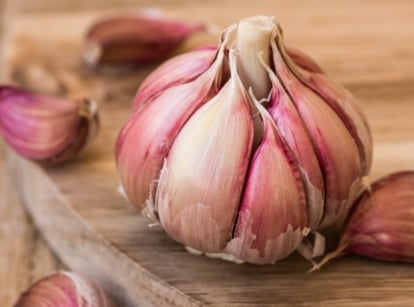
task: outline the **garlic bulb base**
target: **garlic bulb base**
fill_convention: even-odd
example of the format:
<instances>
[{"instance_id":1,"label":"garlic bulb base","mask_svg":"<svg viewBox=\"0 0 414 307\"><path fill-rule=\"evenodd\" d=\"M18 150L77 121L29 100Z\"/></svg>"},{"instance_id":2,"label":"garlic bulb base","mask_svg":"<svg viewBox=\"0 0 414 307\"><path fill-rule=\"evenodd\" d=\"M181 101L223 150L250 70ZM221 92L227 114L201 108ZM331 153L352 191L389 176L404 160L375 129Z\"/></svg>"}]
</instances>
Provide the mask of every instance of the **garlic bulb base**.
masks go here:
<instances>
[{"instance_id":1,"label":"garlic bulb base","mask_svg":"<svg viewBox=\"0 0 414 307\"><path fill-rule=\"evenodd\" d=\"M214 258L219 259L238 264L242 264L246 262L229 253L224 252L222 253L209 253L203 252L188 246L185 246L185 248L190 254L198 256L203 255L210 258Z\"/></svg>"},{"instance_id":2,"label":"garlic bulb base","mask_svg":"<svg viewBox=\"0 0 414 307\"><path fill-rule=\"evenodd\" d=\"M325 238L323 235L316 231L311 231L313 238L313 240L311 240L311 236L307 235L301 243L296 250L296 251L306 259L307 259L312 262L313 262L313 258L319 257L325 253Z\"/></svg>"}]
</instances>

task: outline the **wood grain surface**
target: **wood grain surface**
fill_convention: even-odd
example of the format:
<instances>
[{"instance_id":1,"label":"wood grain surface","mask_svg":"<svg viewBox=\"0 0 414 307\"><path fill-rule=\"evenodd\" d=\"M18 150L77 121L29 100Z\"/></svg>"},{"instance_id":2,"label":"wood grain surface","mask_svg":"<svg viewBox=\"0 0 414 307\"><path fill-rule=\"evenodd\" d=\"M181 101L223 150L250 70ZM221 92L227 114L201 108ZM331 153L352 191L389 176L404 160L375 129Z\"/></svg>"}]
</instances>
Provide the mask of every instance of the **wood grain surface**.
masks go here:
<instances>
[{"instance_id":1,"label":"wood grain surface","mask_svg":"<svg viewBox=\"0 0 414 307\"><path fill-rule=\"evenodd\" d=\"M0 306L11 306L17 299L20 293L36 280L49 273L64 268L61 263L51 251L33 224L22 206L18 200L11 182L6 174L6 170L4 158L4 147L2 143L0 151L0 222L0 299Z\"/></svg>"},{"instance_id":2,"label":"wood grain surface","mask_svg":"<svg viewBox=\"0 0 414 307\"><path fill-rule=\"evenodd\" d=\"M26 13L14 18L8 51L7 72L10 82L44 92L75 98L87 95L100 102L102 114L102 131L93 147L85 156L60 168L43 169L7 150L8 176L1 174L1 198L0 216L1 225L0 242L2 257L1 291L10 285L9 297L13 297L35 277L61 266L54 257L41 242L11 190L12 183L30 215L52 249L69 268L97 278L119 300L120 306L275 305L324 306L334 304L340 306L409 306L414 300L414 269L411 265L380 262L350 255L334 261L315 274L306 274L309 264L296 254L274 266L237 265L219 260L191 255L165 235L159 227L148 228L148 222L117 194L118 181L113 158L114 141L121 125L128 116L131 100L139 83L157 65L151 65L134 72L94 72L85 68L80 61L80 42L87 25L104 11L72 13ZM357 96L370 121L375 142L374 164L371 179L402 168L414 168L414 123L412 119L414 112L414 3L408 1L313 1L254 1L193 2L181 1L160 4L169 15L191 21L207 20L223 27L244 16L259 14L275 14L280 19L288 44L300 47L313 56L333 78L341 82ZM193 37L179 51L186 51L197 45L218 41L214 35L204 34ZM12 244L7 242L10 237L14 239Z\"/></svg>"}]
</instances>

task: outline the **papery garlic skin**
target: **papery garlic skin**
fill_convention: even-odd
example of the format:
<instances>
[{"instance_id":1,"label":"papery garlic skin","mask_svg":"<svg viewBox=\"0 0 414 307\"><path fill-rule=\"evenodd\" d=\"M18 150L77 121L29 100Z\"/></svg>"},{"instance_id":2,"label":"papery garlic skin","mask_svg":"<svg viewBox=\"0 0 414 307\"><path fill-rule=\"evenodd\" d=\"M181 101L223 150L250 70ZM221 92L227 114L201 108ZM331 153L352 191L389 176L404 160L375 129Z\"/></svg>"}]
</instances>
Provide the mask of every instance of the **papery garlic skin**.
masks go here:
<instances>
[{"instance_id":1,"label":"papery garlic skin","mask_svg":"<svg viewBox=\"0 0 414 307\"><path fill-rule=\"evenodd\" d=\"M40 163L49 165L63 163L79 155L87 148L98 132L99 122L97 104L91 100L74 101L8 86L1 86L0 91L0 133L8 144L21 155Z\"/></svg>"},{"instance_id":2,"label":"papery garlic skin","mask_svg":"<svg viewBox=\"0 0 414 307\"><path fill-rule=\"evenodd\" d=\"M162 16L154 16L146 14L130 14L102 18L91 25L86 34L84 43L83 58L86 64L93 67L100 65L121 65L132 66L145 64L162 58L179 46L187 37L196 32L205 30L206 26L202 24L191 24L166 18Z\"/></svg>"},{"instance_id":3,"label":"papery garlic skin","mask_svg":"<svg viewBox=\"0 0 414 307\"><path fill-rule=\"evenodd\" d=\"M105 292L100 285L93 281L85 278L76 273L61 271L52 274L41 279L36 282L25 292L21 296L14 306L15 307L48 307L52 306L57 307L115 307L115 306L110 298Z\"/></svg>"},{"instance_id":4,"label":"papery garlic skin","mask_svg":"<svg viewBox=\"0 0 414 307\"><path fill-rule=\"evenodd\" d=\"M132 115L118 137L117 148L117 165L122 184L129 200L159 223L172 238L188 247L206 253L227 253L243 261L259 264L272 264L297 250L306 257L314 257L324 250L324 239L317 231L344 218L362 189L362 178L369 173L372 157L372 140L367 120L350 93L328 79L313 60L301 52L285 48L281 31L273 17L257 16L244 19L224 32L217 53L213 56L212 50L199 50L168 61L150 75L137 92ZM314 246L307 237L310 232L315 239ZM184 66L182 75L176 63ZM169 80L168 69L172 71Z\"/></svg>"}]
</instances>

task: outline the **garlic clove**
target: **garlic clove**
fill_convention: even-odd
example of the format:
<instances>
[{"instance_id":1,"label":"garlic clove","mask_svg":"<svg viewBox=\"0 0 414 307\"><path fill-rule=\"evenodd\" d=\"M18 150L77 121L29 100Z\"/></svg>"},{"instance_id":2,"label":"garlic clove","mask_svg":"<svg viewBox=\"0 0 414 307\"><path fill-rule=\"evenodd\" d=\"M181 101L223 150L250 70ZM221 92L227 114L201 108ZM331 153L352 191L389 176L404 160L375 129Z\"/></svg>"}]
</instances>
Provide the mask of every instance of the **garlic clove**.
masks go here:
<instances>
[{"instance_id":1,"label":"garlic clove","mask_svg":"<svg viewBox=\"0 0 414 307\"><path fill-rule=\"evenodd\" d=\"M219 79L224 59L224 46L218 50L215 61L202 75L190 82L171 87L165 90L152 100L141 105L124 126L119 134L116 146L116 154L118 171L123 187L130 202L140 209L153 205L153 194L163 162L168 153L175 138L183 126L192 114L211 97L215 94L216 90L215 82Z\"/></svg>"},{"instance_id":2,"label":"garlic clove","mask_svg":"<svg viewBox=\"0 0 414 307\"><path fill-rule=\"evenodd\" d=\"M202 24L191 24L180 21L173 20L160 16L153 16L142 14L131 15L123 15L104 18L96 22L91 26L86 35L84 45L83 58L86 64L92 67L100 65L138 65L161 59L181 44L187 37L196 32L205 30L206 26Z\"/></svg>"},{"instance_id":3,"label":"garlic clove","mask_svg":"<svg viewBox=\"0 0 414 307\"><path fill-rule=\"evenodd\" d=\"M331 108L336 112L350 132L357 144L360 155L362 167L362 171L361 176L368 176L372 163L372 154L373 142L371 133L367 118L361 109L352 93L340 85L323 74L322 70L317 68L312 64L313 60L308 57L299 50L291 48L285 47L281 39L277 39L277 44L281 54L290 69L299 79L328 103ZM281 37L281 32L278 33Z\"/></svg>"},{"instance_id":4,"label":"garlic clove","mask_svg":"<svg viewBox=\"0 0 414 307\"><path fill-rule=\"evenodd\" d=\"M147 77L142 83L138 90L133 103L133 109L136 110L138 106L152 99L170 87L190 82L196 78L211 66L217 54L217 48L212 49L211 48L198 50L179 55L163 63L149 75Z\"/></svg>"},{"instance_id":5,"label":"garlic clove","mask_svg":"<svg viewBox=\"0 0 414 307\"><path fill-rule=\"evenodd\" d=\"M350 132L357 144L360 155L362 166L362 176L368 175L372 164L372 153L373 144L372 137L368 121L365 115L362 111L355 98L349 91L320 72L309 69L301 64L301 60L297 61L297 55L294 54L292 59L292 50L284 47L280 40L278 40L278 47L286 63L292 72L307 86L319 95L336 112Z\"/></svg>"},{"instance_id":6,"label":"garlic clove","mask_svg":"<svg viewBox=\"0 0 414 307\"><path fill-rule=\"evenodd\" d=\"M91 100L73 101L3 85L0 89L0 133L8 144L20 154L35 161L46 165L63 163L77 156L85 150L97 134L99 126L97 104Z\"/></svg>"},{"instance_id":7,"label":"garlic clove","mask_svg":"<svg viewBox=\"0 0 414 307\"><path fill-rule=\"evenodd\" d=\"M308 218L308 227L312 229L317 229L323 217L325 196L323 175L320 168L318 158L306 127L295 106L274 72L267 67L272 84L272 91L267 110L273 119L285 141L288 145L298 164L303 177L307 196Z\"/></svg>"},{"instance_id":8,"label":"garlic clove","mask_svg":"<svg viewBox=\"0 0 414 307\"><path fill-rule=\"evenodd\" d=\"M313 267L311 271L317 270L332 259L348 253L353 253L376 259L389 261L414 262L414 171L400 171L381 178L372 184L370 188L365 191L354 205L351 213L348 218L342 233L340 241L337 248L333 251L327 254L318 264Z\"/></svg>"},{"instance_id":9,"label":"garlic clove","mask_svg":"<svg viewBox=\"0 0 414 307\"><path fill-rule=\"evenodd\" d=\"M373 184L369 190L358 201L347 223L344 234L341 240L343 245L347 240L347 251L374 258L391 261L399 261L414 262L414 171L401 171L403 172L394 173L382 178Z\"/></svg>"},{"instance_id":10,"label":"garlic clove","mask_svg":"<svg viewBox=\"0 0 414 307\"><path fill-rule=\"evenodd\" d=\"M243 195L234 232L234 236L227 246L227 250L239 258L252 263L274 263L292 253L298 246L303 239L302 230L307 226L307 204L305 191L300 172L292 153L282 139L271 117L260 104L256 102L256 106L259 111L263 122L263 137L251 160Z\"/></svg>"},{"instance_id":11,"label":"garlic clove","mask_svg":"<svg viewBox=\"0 0 414 307\"><path fill-rule=\"evenodd\" d=\"M302 77L308 86L316 92L326 101L342 120L357 143L362 165L362 176L368 175L372 164L372 155L373 141L367 119L357 103L353 95L347 90L325 76L320 74L310 74L305 72L301 72Z\"/></svg>"},{"instance_id":12,"label":"garlic clove","mask_svg":"<svg viewBox=\"0 0 414 307\"><path fill-rule=\"evenodd\" d=\"M189 120L180 132L173 144L167 158L160 176L156 199L161 224L168 234L177 241L193 248L207 252L219 252L223 250L231 237L238 209L244 182L250 157L254 131L252 118L250 101L238 76L234 51L230 51L230 64L231 78L223 87L220 92L198 110Z\"/></svg>"},{"instance_id":13,"label":"garlic clove","mask_svg":"<svg viewBox=\"0 0 414 307\"><path fill-rule=\"evenodd\" d=\"M67 307L115 307L115 306L109 297L104 291L99 284L89 279L87 279L75 273L62 271L54 273L39 280L35 283L25 292L21 296L14 306L17 307L48 307L52 306Z\"/></svg>"},{"instance_id":14,"label":"garlic clove","mask_svg":"<svg viewBox=\"0 0 414 307\"><path fill-rule=\"evenodd\" d=\"M279 34L272 43L273 57L277 74L296 107L305 125L313 143L316 152L318 156L319 162L324 179L325 187L325 206L324 215L321 223L321 227L327 226L338 220L341 217L349 210L349 206L358 194L362 186L361 180L362 168L358 147L354 139L341 119L333 109L318 95L304 84L293 74L283 58L278 47L282 43L277 41L282 39Z\"/></svg>"},{"instance_id":15,"label":"garlic clove","mask_svg":"<svg viewBox=\"0 0 414 307\"><path fill-rule=\"evenodd\" d=\"M310 57L302 51L296 48L292 47L286 47L286 52L289 58L298 66L302 69L309 72L322 74L323 72L322 68Z\"/></svg>"}]
</instances>

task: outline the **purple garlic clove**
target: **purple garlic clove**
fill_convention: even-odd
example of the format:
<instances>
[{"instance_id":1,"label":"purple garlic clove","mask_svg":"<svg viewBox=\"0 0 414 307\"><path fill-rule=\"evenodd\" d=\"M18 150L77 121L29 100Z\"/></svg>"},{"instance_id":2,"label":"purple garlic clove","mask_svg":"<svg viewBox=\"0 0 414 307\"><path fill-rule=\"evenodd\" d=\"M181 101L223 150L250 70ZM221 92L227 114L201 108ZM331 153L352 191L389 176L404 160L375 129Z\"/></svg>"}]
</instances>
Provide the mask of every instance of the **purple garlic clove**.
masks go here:
<instances>
[{"instance_id":1,"label":"purple garlic clove","mask_svg":"<svg viewBox=\"0 0 414 307\"><path fill-rule=\"evenodd\" d=\"M134 66L146 64L161 59L178 47L187 37L196 32L205 30L207 25L201 24L191 24L166 18L161 16L152 16L148 14L131 14L104 18L96 22L91 26L86 34L84 45L83 57L86 64L92 67L103 65L115 65Z\"/></svg>"},{"instance_id":2,"label":"purple garlic clove","mask_svg":"<svg viewBox=\"0 0 414 307\"><path fill-rule=\"evenodd\" d=\"M401 171L381 178L372 184L370 188L365 191L354 205L352 212L348 218L342 233L340 241L337 248L325 256L323 260L311 270L318 269L327 262L332 259L348 253L353 253L376 259L388 261L414 262L414 171Z\"/></svg>"},{"instance_id":3,"label":"purple garlic clove","mask_svg":"<svg viewBox=\"0 0 414 307\"><path fill-rule=\"evenodd\" d=\"M60 271L52 274L41 279L36 282L25 292L21 296L14 306L15 307L48 307L52 306L61 307L115 307L115 306L110 298L101 287L101 286L94 281L83 277L76 273Z\"/></svg>"},{"instance_id":4,"label":"purple garlic clove","mask_svg":"<svg viewBox=\"0 0 414 307\"><path fill-rule=\"evenodd\" d=\"M1 86L0 91L0 133L8 144L16 151L27 158L46 165L63 163L81 154L89 145L96 135L99 127L98 108L95 102L88 100L74 101L58 97L51 96L9 86Z\"/></svg>"}]
</instances>

